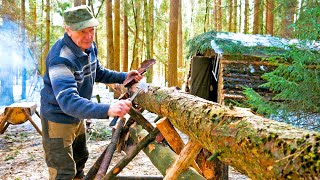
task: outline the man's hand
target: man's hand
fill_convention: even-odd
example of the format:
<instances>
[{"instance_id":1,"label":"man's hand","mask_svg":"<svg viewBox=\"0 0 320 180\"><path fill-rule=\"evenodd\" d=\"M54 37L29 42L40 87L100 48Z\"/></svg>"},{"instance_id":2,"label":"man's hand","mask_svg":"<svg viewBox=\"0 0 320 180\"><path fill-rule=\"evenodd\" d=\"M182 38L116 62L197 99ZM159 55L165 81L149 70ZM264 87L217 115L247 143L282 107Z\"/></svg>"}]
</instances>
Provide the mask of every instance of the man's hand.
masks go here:
<instances>
[{"instance_id":1,"label":"man's hand","mask_svg":"<svg viewBox=\"0 0 320 180\"><path fill-rule=\"evenodd\" d=\"M136 70L132 70L130 71L129 71L126 79L132 78L137 82L139 82L143 77L143 76L139 74L140 73Z\"/></svg>"},{"instance_id":2,"label":"man's hand","mask_svg":"<svg viewBox=\"0 0 320 180\"><path fill-rule=\"evenodd\" d=\"M121 100L115 103L110 105L110 107L108 111L108 116L110 116L114 117L119 116L121 118L122 118L129 112L132 105L131 101L127 99L125 100Z\"/></svg>"}]
</instances>

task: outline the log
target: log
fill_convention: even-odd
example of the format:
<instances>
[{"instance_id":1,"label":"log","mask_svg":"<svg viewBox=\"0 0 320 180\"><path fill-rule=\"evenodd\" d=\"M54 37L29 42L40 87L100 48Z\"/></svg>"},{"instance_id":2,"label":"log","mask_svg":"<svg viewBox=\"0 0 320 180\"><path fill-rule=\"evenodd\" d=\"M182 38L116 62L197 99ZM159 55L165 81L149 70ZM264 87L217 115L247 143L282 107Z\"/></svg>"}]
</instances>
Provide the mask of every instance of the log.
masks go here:
<instances>
[{"instance_id":1,"label":"log","mask_svg":"<svg viewBox=\"0 0 320 180\"><path fill-rule=\"evenodd\" d=\"M95 180L99 180L103 178L105 175L112 159L114 152L116 148L116 145L120 138L121 132L125 122L125 119L123 118L118 120L116 128L112 136L112 138L110 144L109 144L106 152L104 157L102 161L99 169L96 175Z\"/></svg>"},{"instance_id":2,"label":"log","mask_svg":"<svg viewBox=\"0 0 320 180\"><path fill-rule=\"evenodd\" d=\"M158 129L155 129L154 132L149 133L149 134L140 141L139 140L138 144L133 147L132 146L129 152L128 152L126 156L121 159L103 178L103 180L114 179L123 169L141 150L142 149L147 146L150 142L154 140L156 136L159 132Z\"/></svg>"},{"instance_id":3,"label":"log","mask_svg":"<svg viewBox=\"0 0 320 180\"><path fill-rule=\"evenodd\" d=\"M164 180L172 180L177 179L177 178L181 173L182 172L194 162L194 160L197 156L202 148L201 145L192 139L187 143L187 144L182 150L178 157L170 167L165 177L164 176Z\"/></svg>"},{"instance_id":4,"label":"log","mask_svg":"<svg viewBox=\"0 0 320 180\"><path fill-rule=\"evenodd\" d=\"M180 154L185 145L182 139L178 133L174 128L168 119L169 118L163 117L165 118L162 118L158 121L157 121L156 125L159 130L169 144L172 148L177 154ZM202 174L201 170L194 160L193 160L192 164L191 164L194 169L200 174Z\"/></svg>"},{"instance_id":5,"label":"log","mask_svg":"<svg viewBox=\"0 0 320 180\"><path fill-rule=\"evenodd\" d=\"M162 180L163 178L163 176L148 176L144 175L140 176L128 176L124 175L122 176L118 176L113 179L114 180Z\"/></svg>"},{"instance_id":6,"label":"log","mask_svg":"<svg viewBox=\"0 0 320 180\"><path fill-rule=\"evenodd\" d=\"M155 141L153 141L146 146L148 147L142 148L143 152L147 155L153 164L161 173L161 174L165 176L167 170L174 161L176 160L177 156L168 146L164 146L161 144L159 144ZM140 125L135 125L137 126L132 126L130 129L130 135L135 142L137 142L141 139L142 139L148 135L148 133L146 130L142 129ZM189 167L177 177L179 178L177 179L195 179L200 180L205 178L198 173L194 168Z\"/></svg>"},{"instance_id":7,"label":"log","mask_svg":"<svg viewBox=\"0 0 320 180\"><path fill-rule=\"evenodd\" d=\"M95 177L98 171L103 160L109 145L108 145L103 152L99 157L94 164L89 170L88 172L83 179L86 180L93 180Z\"/></svg>"},{"instance_id":8,"label":"log","mask_svg":"<svg viewBox=\"0 0 320 180\"><path fill-rule=\"evenodd\" d=\"M294 178L315 179L319 178L320 170L320 146L320 133L294 127L288 124L279 122L262 117L253 113L249 109L234 107L228 107L188 94L183 93L173 88L164 88L149 86L149 92L138 95L135 100L141 106L149 111L157 114L163 117L168 117L170 121L176 128L196 141L213 154L221 161L233 167L237 170L253 179L285 179Z\"/></svg>"}]
</instances>

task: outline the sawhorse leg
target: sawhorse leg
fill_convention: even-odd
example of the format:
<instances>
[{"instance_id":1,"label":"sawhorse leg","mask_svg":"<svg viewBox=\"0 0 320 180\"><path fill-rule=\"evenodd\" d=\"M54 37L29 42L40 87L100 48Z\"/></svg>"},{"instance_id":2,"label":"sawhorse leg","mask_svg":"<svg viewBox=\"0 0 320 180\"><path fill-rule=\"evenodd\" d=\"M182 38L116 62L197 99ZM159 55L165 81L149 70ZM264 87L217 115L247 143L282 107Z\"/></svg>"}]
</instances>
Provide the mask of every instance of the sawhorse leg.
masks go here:
<instances>
[{"instance_id":1,"label":"sawhorse leg","mask_svg":"<svg viewBox=\"0 0 320 180\"><path fill-rule=\"evenodd\" d=\"M10 116L13 111L14 110L9 110L5 115L1 121L0 122L0 134L3 134L8 127L9 125L8 121L7 123L7 118L10 117Z\"/></svg>"},{"instance_id":2,"label":"sawhorse leg","mask_svg":"<svg viewBox=\"0 0 320 180\"><path fill-rule=\"evenodd\" d=\"M42 132L33 120L32 117L31 117L26 109L23 109L23 113L24 113L27 118L28 116L28 119L37 131L42 137Z\"/></svg>"}]
</instances>

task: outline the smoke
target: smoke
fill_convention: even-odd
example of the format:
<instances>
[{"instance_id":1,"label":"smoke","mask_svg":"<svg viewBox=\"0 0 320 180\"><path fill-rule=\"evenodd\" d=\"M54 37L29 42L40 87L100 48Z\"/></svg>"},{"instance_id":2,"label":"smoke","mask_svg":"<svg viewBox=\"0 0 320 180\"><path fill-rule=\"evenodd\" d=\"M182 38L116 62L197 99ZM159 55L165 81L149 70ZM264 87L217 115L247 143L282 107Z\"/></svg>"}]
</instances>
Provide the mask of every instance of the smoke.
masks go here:
<instances>
[{"instance_id":1,"label":"smoke","mask_svg":"<svg viewBox=\"0 0 320 180\"><path fill-rule=\"evenodd\" d=\"M27 35L23 38L22 37L21 29L18 24L15 23L4 18L0 27L0 105L9 105L19 100L26 99L26 95L28 84L33 77L36 67L35 61L31 56L27 41ZM23 39L26 39L25 42Z\"/></svg>"}]
</instances>

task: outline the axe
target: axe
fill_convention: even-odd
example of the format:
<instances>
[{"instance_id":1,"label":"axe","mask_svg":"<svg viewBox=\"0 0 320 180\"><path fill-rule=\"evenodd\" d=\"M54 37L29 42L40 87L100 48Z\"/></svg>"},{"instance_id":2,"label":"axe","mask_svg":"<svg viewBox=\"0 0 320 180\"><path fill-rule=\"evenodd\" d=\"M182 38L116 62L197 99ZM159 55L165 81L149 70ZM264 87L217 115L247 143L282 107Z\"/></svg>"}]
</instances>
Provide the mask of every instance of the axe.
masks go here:
<instances>
[{"instance_id":1,"label":"axe","mask_svg":"<svg viewBox=\"0 0 320 180\"><path fill-rule=\"evenodd\" d=\"M130 97L130 101L132 102L137 95L142 91L144 91L146 93L148 90L148 84L140 81L136 87L137 89L134 94ZM116 117L110 122L109 126L114 126L116 124L118 119L120 118L118 116Z\"/></svg>"}]
</instances>

